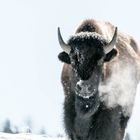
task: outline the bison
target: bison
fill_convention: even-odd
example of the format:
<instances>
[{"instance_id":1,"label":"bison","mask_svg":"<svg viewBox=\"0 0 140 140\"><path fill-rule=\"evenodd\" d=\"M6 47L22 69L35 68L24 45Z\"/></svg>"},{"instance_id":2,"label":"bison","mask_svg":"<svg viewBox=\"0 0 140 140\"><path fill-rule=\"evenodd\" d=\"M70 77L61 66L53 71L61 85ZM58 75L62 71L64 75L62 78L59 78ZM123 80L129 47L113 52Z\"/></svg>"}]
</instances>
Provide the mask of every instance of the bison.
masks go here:
<instances>
[{"instance_id":1,"label":"bison","mask_svg":"<svg viewBox=\"0 0 140 140\"><path fill-rule=\"evenodd\" d=\"M64 122L66 133L71 140L122 140L124 136L126 126L132 112L137 86L140 79L140 51L136 42L133 37L119 31L115 26L108 22L90 19L82 22L77 29L75 34L71 36L67 43L63 40L60 32L60 28L58 28L58 37L59 43L63 51L57 56L64 64L61 79L65 94L64 109Z\"/></svg>"}]
</instances>

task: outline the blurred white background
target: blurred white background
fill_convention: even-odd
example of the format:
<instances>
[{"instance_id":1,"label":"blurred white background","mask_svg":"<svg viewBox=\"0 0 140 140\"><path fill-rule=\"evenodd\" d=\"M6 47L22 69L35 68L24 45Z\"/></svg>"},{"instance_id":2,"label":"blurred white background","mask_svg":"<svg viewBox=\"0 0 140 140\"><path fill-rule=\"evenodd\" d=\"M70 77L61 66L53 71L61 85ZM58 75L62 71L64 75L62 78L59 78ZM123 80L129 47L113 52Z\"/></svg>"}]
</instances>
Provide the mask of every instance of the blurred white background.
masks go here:
<instances>
[{"instance_id":1,"label":"blurred white background","mask_svg":"<svg viewBox=\"0 0 140 140\"><path fill-rule=\"evenodd\" d=\"M63 123L63 103L64 97L62 87L60 81L60 76L62 67L62 63L58 61L57 56L61 49L58 43L57 36L57 27L60 26L65 40L67 40L71 34L73 34L75 30L82 20L90 18L94 18L100 20L105 20L109 21L118 27L122 31L133 35L139 42L140 36L139 29L140 21L138 13L140 13L139 7L140 3L138 0L119 0L115 1L109 0L104 1L100 0L88 0L84 1L80 0L75 1L55 0L0 0L0 124L6 119L10 119L13 124L19 126L24 127L24 123L29 117L32 121L32 130L35 134L42 127L44 127L48 135L64 134ZM139 110L140 102L139 103L140 95L137 94L136 102L132 118L129 124L128 130L130 133L133 140L139 140L140 134L138 130L140 130L140 108Z\"/></svg>"}]
</instances>

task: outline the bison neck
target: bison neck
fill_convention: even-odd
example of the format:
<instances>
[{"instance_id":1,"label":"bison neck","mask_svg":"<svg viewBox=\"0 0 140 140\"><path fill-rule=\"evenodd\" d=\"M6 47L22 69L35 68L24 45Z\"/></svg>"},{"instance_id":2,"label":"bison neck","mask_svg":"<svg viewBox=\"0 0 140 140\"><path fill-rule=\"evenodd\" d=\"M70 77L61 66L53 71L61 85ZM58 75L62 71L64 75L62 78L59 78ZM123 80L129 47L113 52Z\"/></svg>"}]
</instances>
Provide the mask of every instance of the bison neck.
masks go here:
<instances>
[{"instance_id":1,"label":"bison neck","mask_svg":"<svg viewBox=\"0 0 140 140\"><path fill-rule=\"evenodd\" d=\"M67 97L65 100L65 104L64 109L65 117L64 117L66 132L71 139L72 140L122 140L123 138L125 127L122 130L121 123L121 115L120 113L122 108L118 107L112 109L108 109L101 105L95 113L89 116L84 115L88 112L85 112L82 117L81 112L80 115L78 110L77 112L76 105L76 99L74 94L71 94L71 96L67 96Z\"/></svg>"},{"instance_id":2,"label":"bison neck","mask_svg":"<svg viewBox=\"0 0 140 140\"><path fill-rule=\"evenodd\" d=\"M119 108L115 108L111 110L105 109L100 108L95 114L88 118L83 117L76 115L75 120L74 126L75 132L75 136L77 140L121 140L120 127L120 119Z\"/></svg>"}]
</instances>

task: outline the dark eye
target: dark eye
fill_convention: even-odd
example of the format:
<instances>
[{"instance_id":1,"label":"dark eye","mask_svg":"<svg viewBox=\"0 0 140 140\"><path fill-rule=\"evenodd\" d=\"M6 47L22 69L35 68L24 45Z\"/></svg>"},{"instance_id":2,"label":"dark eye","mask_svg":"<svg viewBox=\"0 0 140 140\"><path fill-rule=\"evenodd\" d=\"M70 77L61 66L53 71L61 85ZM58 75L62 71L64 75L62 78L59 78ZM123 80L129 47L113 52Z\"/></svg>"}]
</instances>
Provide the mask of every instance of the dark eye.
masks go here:
<instances>
[{"instance_id":1,"label":"dark eye","mask_svg":"<svg viewBox=\"0 0 140 140\"><path fill-rule=\"evenodd\" d=\"M95 58L97 59L95 60L100 60L102 57L101 53L96 53Z\"/></svg>"},{"instance_id":2,"label":"dark eye","mask_svg":"<svg viewBox=\"0 0 140 140\"><path fill-rule=\"evenodd\" d=\"M74 54L72 54L71 57L72 60L78 59L75 57L78 57Z\"/></svg>"},{"instance_id":3,"label":"dark eye","mask_svg":"<svg viewBox=\"0 0 140 140\"><path fill-rule=\"evenodd\" d=\"M81 54L80 54L76 52L76 54L75 52L72 56L72 59L76 62L80 62Z\"/></svg>"},{"instance_id":4,"label":"dark eye","mask_svg":"<svg viewBox=\"0 0 140 140\"><path fill-rule=\"evenodd\" d=\"M102 50L98 48L96 54L96 60L99 60L103 58L104 56L104 54Z\"/></svg>"}]
</instances>

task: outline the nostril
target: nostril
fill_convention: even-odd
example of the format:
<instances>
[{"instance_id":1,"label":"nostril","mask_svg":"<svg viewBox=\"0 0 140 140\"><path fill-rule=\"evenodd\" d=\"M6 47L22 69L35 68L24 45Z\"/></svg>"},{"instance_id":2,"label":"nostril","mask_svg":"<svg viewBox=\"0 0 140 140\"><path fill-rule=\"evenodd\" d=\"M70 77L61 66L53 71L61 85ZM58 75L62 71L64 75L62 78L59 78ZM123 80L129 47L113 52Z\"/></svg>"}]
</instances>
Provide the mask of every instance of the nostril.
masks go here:
<instances>
[{"instance_id":1,"label":"nostril","mask_svg":"<svg viewBox=\"0 0 140 140\"><path fill-rule=\"evenodd\" d=\"M77 90L81 90L82 89L80 85L78 83L76 86Z\"/></svg>"},{"instance_id":2,"label":"nostril","mask_svg":"<svg viewBox=\"0 0 140 140\"><path fill-rule=\"evenodd\" d=\"M89 86L88 89L90 92L92 90L92 86Z\"/></svg>"}]
</instances>

